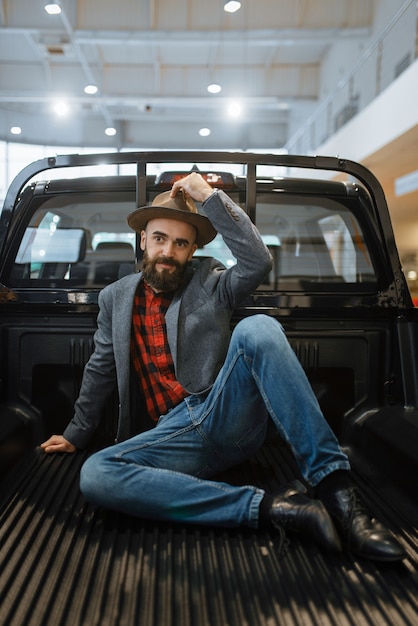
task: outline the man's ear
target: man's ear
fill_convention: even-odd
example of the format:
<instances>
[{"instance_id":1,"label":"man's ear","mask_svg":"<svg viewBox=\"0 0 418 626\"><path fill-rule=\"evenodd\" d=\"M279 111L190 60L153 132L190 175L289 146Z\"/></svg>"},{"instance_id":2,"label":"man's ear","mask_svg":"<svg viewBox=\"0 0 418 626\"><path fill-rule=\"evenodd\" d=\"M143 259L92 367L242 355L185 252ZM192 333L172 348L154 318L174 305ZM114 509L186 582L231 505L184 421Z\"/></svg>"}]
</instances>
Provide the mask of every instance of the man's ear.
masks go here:
<instances>
[{"instance_id":1,"label":"man's ear","mask_svg":"<svg viewBox=\"0 0 418 626\"><path fill-rule=\"evenodd\" d=\"M145 251L146 238L146 234L145 230L142 230L141 233L140 246L141 250Z\"/></svg>"},{"instance_id":2,"label":"man's ear","mask_svg":"<svg viewBox=\"0 0 418 626\"><path fill-rule=\"evenodd\" d=\"M188 260L189 261L191 260L195 251L197 250L198 246L197 244L193 244Z\"/></svg>"}]
</instances>

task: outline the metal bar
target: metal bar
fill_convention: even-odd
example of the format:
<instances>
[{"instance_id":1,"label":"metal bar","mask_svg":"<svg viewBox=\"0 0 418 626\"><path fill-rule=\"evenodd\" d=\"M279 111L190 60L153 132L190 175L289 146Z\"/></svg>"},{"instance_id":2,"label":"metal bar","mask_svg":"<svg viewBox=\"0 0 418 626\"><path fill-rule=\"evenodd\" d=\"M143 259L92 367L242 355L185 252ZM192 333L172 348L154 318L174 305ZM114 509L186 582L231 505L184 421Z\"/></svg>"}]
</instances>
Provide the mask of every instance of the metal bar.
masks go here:
<instances>
[{"instance_id":1,"label":"metal bar","mask_svg":"<svg viewBox=\"0 0 418 626\"><path fill-rule=\"evenodd\" d=\"M246 204L247 212L251 219L255 224L256 214L256 163L247 163L246 191Z\"/></svg>"}]
</instances>

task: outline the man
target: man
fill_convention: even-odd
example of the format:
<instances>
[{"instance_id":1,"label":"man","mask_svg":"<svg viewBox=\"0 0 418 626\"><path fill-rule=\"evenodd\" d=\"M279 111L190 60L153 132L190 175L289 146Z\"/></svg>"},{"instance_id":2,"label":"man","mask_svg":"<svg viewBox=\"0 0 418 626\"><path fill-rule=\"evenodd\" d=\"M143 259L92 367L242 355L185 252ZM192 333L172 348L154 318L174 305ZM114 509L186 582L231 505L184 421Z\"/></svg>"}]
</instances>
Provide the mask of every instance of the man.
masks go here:
<instances>
[{"instance_id":1,"label":"man","mask_svg":"<svg viewBox=\"0 0 418 626\"><path fill-rule=\"evenodd\" d=\"M260 284L271 267L271 257L249 217L222 191L213 190L200 175L194 172L174 184L172 190L156 197L152 205L135 210L128 218L128 224L141 235L140 244L144 254L142 272L124 278L103 289L99 297L98 329L95 335L95 350L85 370L74 417L62 435L55 435L41 445L45 452L71 452L86 446L99 422L101 408L117 383L120 406L117 443L90 456L81 469L80 487L87 499L100 506L150 519L223 526L275 527L303 534L329 550L341 550L341 543L360 556L389 562L404 558L404 551L389 531L366 513L349 478L350 464L324 418L307 379L278 322L270 316L254 315L240 321L230 336L230 321L233 309ZM316 490L317 500L308 499L298 487L287 486L273 495L253 486L233 486L210 479L220 472L251 457L263 443L269 417L292 450L303 478ZM218 230L237 260L236 266L226 269L214 259L204 259L194 268L190 262L196 249L214 239ZM138 416L130 404L133 388L138 385L150 423L144 427L134 423ZM202 202L207 217L199 214L192 199Z\"/></svg>"}]
</instances>

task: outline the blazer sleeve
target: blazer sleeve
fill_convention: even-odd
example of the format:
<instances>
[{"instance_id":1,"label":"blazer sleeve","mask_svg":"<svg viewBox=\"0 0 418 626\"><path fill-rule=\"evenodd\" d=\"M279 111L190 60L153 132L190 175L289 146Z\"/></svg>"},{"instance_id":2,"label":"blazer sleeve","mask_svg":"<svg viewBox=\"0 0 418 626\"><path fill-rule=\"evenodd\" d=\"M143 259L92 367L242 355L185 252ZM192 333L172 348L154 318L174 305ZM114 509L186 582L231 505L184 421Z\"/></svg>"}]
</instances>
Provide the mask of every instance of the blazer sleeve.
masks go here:
<instances>
[{"instance_id":1,"label":"blazer sleeve","mask_svg":"<svg viewBox=\"0 0 418 626\"><path fill-rule=\"evenodd\" d=\"M78 448L85 448L99 424L103 409L109 397L116 386L116 373L113 342L112 337L112 303L111 290L105 288L99 295L99 312L97 320L97 330L94 336L95 349L84 369L83 378L80 393L75 405L75 412L73 418L63 433L65 438Z\"/></svg>"},{"instance_id":2,"label":"blazer sleeve","mask_svg":"<svg viewBox=\"0 0 418 626\"><path fill-rule=\"evenodd\" d=\"M272 256L262 240L260 233L242 208L233 202L225 192L218 191L209 197L203 205L203 209L215 228L221 235L227 245L237 260L237 264L228 269L221 274L217 288L220 304L231 309L235 308L238 304L255 290L272 268Z\"/></svg>"}]
</instances>

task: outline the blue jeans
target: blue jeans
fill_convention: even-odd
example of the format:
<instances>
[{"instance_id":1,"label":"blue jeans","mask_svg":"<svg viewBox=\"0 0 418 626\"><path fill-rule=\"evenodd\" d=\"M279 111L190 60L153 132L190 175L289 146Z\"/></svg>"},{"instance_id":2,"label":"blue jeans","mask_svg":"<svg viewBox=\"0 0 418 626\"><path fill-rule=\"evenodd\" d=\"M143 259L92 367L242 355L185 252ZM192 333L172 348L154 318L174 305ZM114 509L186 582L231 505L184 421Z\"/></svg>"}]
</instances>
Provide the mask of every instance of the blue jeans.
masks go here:
<instances>
[{"instance_id":1,"label":"blue jeans","mask_svg":"<svg viewBox=\"0 0 418 626\"><path fill-rule=\"evenodd\" d=\"M100 506L155 520L168 520L225 527L244 526L257 527L259 508L265 492L254 486L235 486L210 480L214 475L251 457L264 442L269 415L280 434L290 446L303 476L313 487L334 470L350 468L347 458L323 416L309 383L279 323L273 318L263 315L255 315L242 320L234 330L225 362L208 394L190 396L159 420L155 428L93 454L82 467L80 481L81 490L87 499Z\"/></svg>"}]
</instances>

